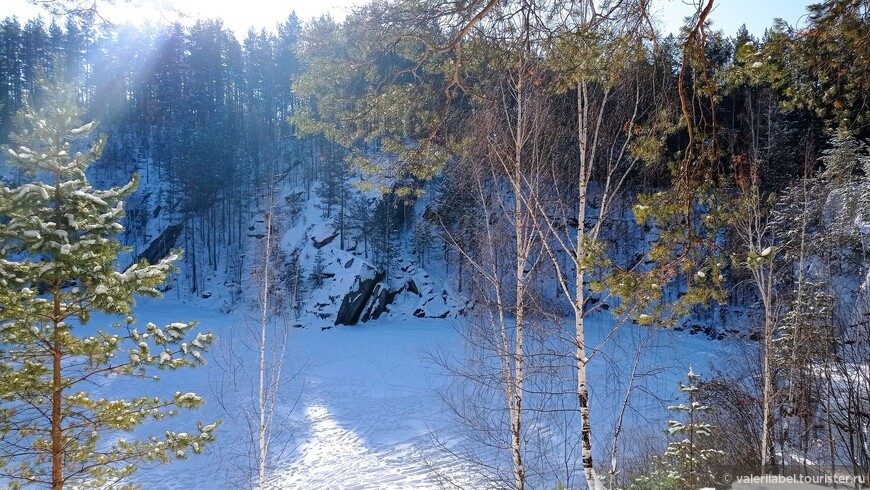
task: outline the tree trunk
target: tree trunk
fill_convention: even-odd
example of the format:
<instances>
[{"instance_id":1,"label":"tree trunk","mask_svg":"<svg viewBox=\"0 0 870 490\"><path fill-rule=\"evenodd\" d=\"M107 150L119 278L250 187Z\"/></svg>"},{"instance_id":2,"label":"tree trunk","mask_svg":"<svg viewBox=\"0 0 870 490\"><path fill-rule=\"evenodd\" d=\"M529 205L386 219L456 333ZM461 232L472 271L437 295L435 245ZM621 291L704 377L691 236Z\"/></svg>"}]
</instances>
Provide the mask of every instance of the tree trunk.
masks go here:
<instances>
[{"instance_id":1,"label":"tree trunk","mask_svg":"<svg viewBox=\"0 0 870 490\"><path fill-rule=\"evenodd\" d=\"M515 342L513 358L514 369L513 398L511 402L511 428L513 460L516 489L523 490L525 486L525 474L522 453L523 370L524 360L523 344L524 336L525 306L524 300L526 294L525 269L527 265L529 240L526 236L525 214L528 210L524 209L522 196L523 190L523 162L522 151L525 143L524 124L524 100L521 86L518 96L516 136L515 140L514 211L514 227L516 246L516 289Z\"/></svg>"},{"instance_id":2,"label":"tree trunk","mask_svg":"<svg viewBox=\"0 0 870 490\"><path fill-rule=\"evenodd\" d=\"M52 469L52 490L62 490L64 484L63 469L63 458L64 454L62 420L62 398L63 394L62 377L62 342L58 327L60 315L60 283L56 282L54 286L54 313L55 317L53 337L52 362L52 402L51 425Z\"/></svg>"},{"instance_id":3,"label":"tree trunk","mask_svg":"<svg viewBox=\"0 0 870 490\"><path fill-rule=\"evenodd\" d=\"M259 405L259 429L258 438L259 446L258 469L258 489L263 490L265 483L265 468L267 453L267 443L266 436L267 428L266 421L267 389L265 385L266 361L266 338L267 334L270 257L272 215L271 200L267 214L266 225L266 236L264 256L261 320L261 329L259 343L259 385L258 389Z\"/></svg>"},{"instance_id":4,"label":"tree trunk","mask_svg":"<svg viewBox=\"0 0 870 490\"><path fill-rule=\"evenodd\" d=\"M763 475L768 473L770 469L776 467L775 449L773 442L775 420L774 415L775 406L774 361L774 330L776 326L773 316L773 293L772 289L773 273L773 263L771 259L767 266L768 270L758 269L756 275L765 312L764 330L763 361L763 416L761 448L761 471Z\"/></svg>"},{"instance_id":5,"label":"tree trunk","mask_svg":"<svg viewBox=\"0 0 870 490\"><path fill-rule=\"evenodd\" d=\"M61 333L57 327L63 322L61 307L61 290L62 282L61 278L56 276L52 285L53 306L52 321L53 325L52 340L52 398L51 421L52 482L52 490L62 490L64 484L63 465L64 455L63 432L62 424L63 418L62 408L63 386L62 368L63 344ZM60 225L62 218L61 175L56 171L55 176L54 208L55 214L54 218L56 227ZM59 140L56 144L60 146Z\"/></svg>"},{"instance_id":6,"label":"tree trunk","mask_svg":"<svg viewBox=\"0 0 870 490\"><path fill-rule=\"evenodd\" d=\"M198 276L197 273L197 269L196 248L197 244L195 240L196 235L196 231L191 231L190 235L192 238L192 242L189 248L191 251L191 272L192 276L191 279L190 292L195 294L198 290L197 285Z\"/></svg>"},{"instance_id":7,"label":"tree trunk","mask_svg":"<svg viewBox=\"0 0 870 490\"><path fill-rule=\"evenodd\" d=\"M588 136L588 105L586 85L578 82L577 89L577 106L579 159L577 229L575 265L575 298L574 303L575 325L575 337L578 405L581 417L581 451L582 465L588 488L596 490L601 486L595 473L593 461L591 418L590 414L587 369L588 359L586 355L585 332L585 315L583 310L585 299L585 274L584 267L586 243L585 222L589 166L587 151L589 147Z\"/></svg>"}]
</instances>

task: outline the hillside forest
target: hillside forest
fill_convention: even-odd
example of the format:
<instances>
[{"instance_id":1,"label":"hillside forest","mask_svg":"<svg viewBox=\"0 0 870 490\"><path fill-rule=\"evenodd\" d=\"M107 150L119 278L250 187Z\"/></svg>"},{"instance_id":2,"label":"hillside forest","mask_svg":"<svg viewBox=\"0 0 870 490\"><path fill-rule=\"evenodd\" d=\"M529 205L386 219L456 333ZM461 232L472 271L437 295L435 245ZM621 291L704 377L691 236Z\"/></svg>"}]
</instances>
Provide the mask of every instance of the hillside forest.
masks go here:
<instances>
[{"instance_id":1,"label":"hillside forest","mask_svg":"<svg viewBox=\"0 0 870 490\"><path fill-rule=\"evenodd\" d=\"M224 315L249 311L255 325L249 369L255 373L249 477L242 486L276 489L269 472L288 460L269 451L288 442L271 424L283 405L281 373L294 367L283 354L297 332L377 327L381 314L408 323L448 319L462 339L461 355L429 355L454 383L442 399L470 442L465 453L435 436L433 444L465 459L479 488L726 489L735 475L812 475L824 484L846 476L856 489L870 483L870 0L828 0L808 6L801 26L776 21L761 35L717 30L715 0L697 0L678 33L663 32L652 0L461 0L380 0L356 6L346 18L276 19L276 29L233 34L218 20L139 26L109 24L93 9L55 0L46 18L0 20L0 375L0 483L14 487L110 488L155 465L193 456L222 444L219 422L181 433L170 417L201 406L204 398L170 390L167 399L136 394L117 400L88 395L97 376L140 378L217 362L211 355L230 330L196 325L197 307L180 310L185 320L162 327L135 323L135 297L162 296L168 301L216 305ZM701 350L728 348L728 359L685 351L692 368L660 392L635 385L636 374L664 368L641 358L642 346L620 344L624 332L665 332ZM162 436L131 442L111 434L133 434L152 421L172 428ZM631 381L614 389L603 366L615 366ZM120 319L92 331L90 315ZM637 409L634 396L648 396L660 403Z\"/></svg>"}]
</instances>

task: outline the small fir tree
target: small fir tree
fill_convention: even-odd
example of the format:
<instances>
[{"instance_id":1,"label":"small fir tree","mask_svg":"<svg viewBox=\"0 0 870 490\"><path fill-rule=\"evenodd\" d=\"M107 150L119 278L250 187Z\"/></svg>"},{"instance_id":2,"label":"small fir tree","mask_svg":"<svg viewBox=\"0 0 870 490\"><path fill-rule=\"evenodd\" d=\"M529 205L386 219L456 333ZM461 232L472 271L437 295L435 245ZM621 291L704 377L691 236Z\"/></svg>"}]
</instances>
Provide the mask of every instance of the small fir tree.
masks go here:
<instances>
[{"instance_id":1,"label":"small fir tree","mask_svg":"<svg viewBox=\"0 0 870 490\"><path fill-rule=\"evenodd\" d=\"M831 148L823 151L822 161L824 168L821 174L822 180L827 184L829 193L823 214L823 219L839 241L853 241L859 235L855 226L870 220L870 144L860 141L841 134L830 141Z\"/></svg>"},{"instance_id":2,"label":"small fir tree","mask_svg":"<svg viewBox=\"0 0 870 490\"><path fill-rule=\"evenodd\" d=\"M340 213L336 218L341 222L344 218L344 210L350 189L348 169L344 161L331 154L329 159L325 160L322 165L321 179L320 183L316 189L318 196L322 199L323 213L323 218L332 218L332 213L333 207L338 206Z\"/></svg>"},{"instance_id":3,"label":"small fir tree","mask_svg":"<svg viewBox=\"0 0 870 490\"><path fill-rule=\"evenodd\" d=\"M685 414L685 422L674 420L668 422L667 435L677 438L669 443L664 455L656 461L656 468L651 475L635 479L629 488L633 490L694 490L706 487L714 487L718 480L712 470L712 464L724 455L722 451L712 449L704 442L713 436L714 426L703 421L703 414L712 408L701 403L701 389L699 385L700 375L694 373L691 368L687 374L687 383L679 382L679 390L688 398L687 403L667 407L670 411Z\"/></svg>"},{"instance_id":4,"label":"small fir tree","mask_svg":"<svg viewBox=\"0 0 870 490\"><path fill-rule=\"evenodd\" d=\"M312 271L310 276L310 280L312 284L313 288L320 288L323 284L324 273L325 267L325 259L321 250L319 249L314 258L312 266Z\"/></svg>"},{"instance_id":5,"label":"small fir tree","mask_svg":"<svg viewBox=\"0 0 870 490\"><path fill-rule=\"evenodd\" d=\"M87 138L96 124L81 124L73 87L43 82L43 107L26 104L19 115L20 132L12 137L16 145L4 150L10 163L34 180L14 188L0 186L0 415L0 475L11 487L36 483L58 490L69 484L78 487L112 487L144 463L165 462L199 452L214 438L215 423L190 432L171 432L141 440L127 438L140 424L200 406L204 400L193 393L177 393L170 400L146 395L119 400L92 396L86 391L101 377L153 377L157 370L192 366L203 362L202 352L215 340L210 333L198 333L192 340L185 340L196 323L172 323L161 328L149 322L142 330L135 328L132 313L134 295L159 296L157 286L163 283L179 254L174 253L153 266L143 261L118 273L117 256L126 249L115 238L122 230L123 202L135 190L137 178L122 187L99 191L90 186L85 172L104 148L105 137ZM88 324L94 312L126 316L126 320L107 329L92 329ZM91 145L87 151L73 153L75 139Z\"/></svg>"},{"instance_id":6,"label":"small fir tree","mask_svg":"<svg viewBox=\"0 0 870 490\"><path fill-rule=\"evenodd\" d=\"M415 246L418 261L423 268L427 265L425 261L432 243L434 239L431 226L427 221L422 221L415 225Z\"/></svg>"},{"instance_id":7,"label":"small fir tree","mask_svg":"<svg viewBox=\"0 0 870 490\"><path fill-rule=\"evenodd\" d=\"M369 244L369 238L373 230L373 212L370 200L363 195L358 195L352 198L350 205L348 218L350 227L357 231L357 241L362 237L364 258L368 258Z\"/></svg>"},{"instance_id":8,"label":"small fir tree","mask_svg":"<svg viewBox=\"0 0 870 490\"><path fill-rule=\"evenodd\" d=\"M305 292L305 288L303 276L304 272L300 259L300 255L299 251L294 251L289 257L286 273L286 287L291 297L291 305L293 309L298 315L301 310L303 298Z\"/></svg>"},{"instance_id":9,"label":"small fir tree","mask_svg":"<svg viewBox=\"0 0 870 490\"><path fill-rule=\"evenodd\" d=\"M388 273L393 265L397 257L396 244L394 239L396 230L396 211L398 207L396 196L382 196L374 207L371 222L372 246L374 262L379 269Z\"/></svg>"}]
</instances>

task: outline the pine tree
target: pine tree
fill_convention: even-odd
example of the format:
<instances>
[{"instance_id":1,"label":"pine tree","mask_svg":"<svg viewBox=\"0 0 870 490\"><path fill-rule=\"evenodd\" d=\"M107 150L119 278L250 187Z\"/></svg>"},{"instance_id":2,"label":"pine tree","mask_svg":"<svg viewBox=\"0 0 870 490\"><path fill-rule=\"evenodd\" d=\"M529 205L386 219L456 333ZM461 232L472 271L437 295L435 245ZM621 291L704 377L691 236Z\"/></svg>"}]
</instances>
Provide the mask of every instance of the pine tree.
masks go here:
<instances>
[{"instance_id":1,"label":"pine tree","mask_svg":"<svg viewBox=\"0 0 870 490\"><path fill-rule=\"evenodd\" d=\"M132 474L141 463L165 462L199 452L214 438L215 423L190 432L167 432L162 436L133 441L127 436L141 424L200 406L204 399L192 393L177 393L170 399L146 396L123 399L96 398L85 391L99 379L115 377L152 378L161 369L174 369L203 363L202 353L215 339L210 333L197 333L193 340L185 340L196 323L172 323L161 328L151 323L137 330L132 311L135 295L155 296L179 254L174 253L153 266L144 261L117 272L118 255L126 249L114 238L122 229L124 201L135 190L138 178L123 186L101 191L90 186L85 171L100 155L106 137L87 138L96 124L79 125L81 110L76 106L74 87L62 85L63 74L56 74L51 83L45 83L42 107L26 103L19 116L21 131L12 137L17 146L4 150L11 164L22 169L33 181L14 188L0 186L0 345L0 476L12 486L34 482L59 490L66 485L107 487ZM92 328L89 323L94 312L127 317L105 329ZM88 150L73 153L80 145Z\"/></svg>"},{"instance_id":2,"label":"pine tree","mask_svg":"<svg viewBox=\"0 0 870 490\"><path fill-rule=\"evenodd\" d=\"M372 212L371 223L370 225L372 238L371 242L374 261L380 270L389 272L397 255L396 250L395 238L396 224L395 215L397 207L397 199L395 195L385 195L379 199Z\"/></svg>"},{"instance_id":3,"label":"pine tree","mask_svg":"<svg viewBox=\"0 0 870 490\"><path fill-rule=\"evenodd\" d=\"M822 161L825 167L821 174L821 178L828 185L830 192L825 215L826 225L836 234L841 235L840 242L850 235L856 235L856 224L870 220L870 147L866 142L858 141L846 135L841 135L832 139L830 143L831 147L823 152Z\"/></svg>"},{"instance_id":4,"label":"pine tree","mask_svg":"<svg viewBox=\"0 0 870 490\"><path fill-rule=\"evenodd\" d=\"M309 277L313 288L320 288L323 284L325 265L325 259L322 250L318 250L314 258L311 275Z\"/></svg>"},{"instance_id":5,"label":"pine tree","mask_svg":"<svg viewBox=\"0 0 870 490\"><path fill-rule=\"evenodd\" d=\"M22 69L21 65L22 59L22 30L17 18L6 17L0 24L0 80L4 81L0 85L0 142L9 133L12 116L20 106L23 90Z\"/></svg>"},{"instance_id":6,"label":"pine tree","mask_svg":"<svg viewBox=\"0 0 870 490\"><path fill-rule=\"evenodd\" d=\"M791 29L781 21L768 32L769 38L758 59L770 67L770 80L786 94L787 108L798 108L810 110L823 121L828 132L845 131L856 134L866 130L870 124L870 113L866 109L870 100L870 65L867 61L870 51L866 33L870 24L870 0L825 0L809 5L806 25L801 29Z\"/></svg>"},{"instance_id":7,"label":"pine tree","mask_svg":"<svg viewBox=\"0 0 870 490\"><path fill-rule=\"evenodd\" d=\"M286 288L291 297L291 306L297 315L301 312L303 296L305 292L305 285L303 279L304 271L300 259L300 255L299 251L295 251L289 255L286 272Z\"/></svg>"},{"instance_id":8,"label":"pine tree","mask_svg":"<svg viewBox=\"0 0 870 490\"><path fill-rule=\"evenodd\" d=\"M352 198L349 208L348 225L357 231L357 241L362 237L364 257L368 259L369 245L369 238L373 229L373 212L370 200L365 196L360 194Z\"/></svg>"},{"instance_id":9,"label":"pine tree","mask_svg":"<svg viewBox=\"0 0 870 490\"><path fill-rule=\"evenodd\" d=\"M425 221L420 221L415 227L415 247L418 261L422 267L426 267L426 257L427 257L434 238L432 230L431 224Z\"/></svg>"},{"instance_id":10,"label":"pine tree","mask_svg":"<svg viewBox=\"0 0 870 490\"><path fill-rule=\"evenodd\" d=\"M347 226L346 220L348 212L350 192L350 177L347 166L340 156L341 151L336 149L334 145L330 144L325 156L325 160L321 166L321 178L320 185L315 189L322 201L323 217L328 219L332 218L335 227L340 237L340 246L341 250L345 249ZM332 210L334 206L338 207L337 213L333 216Z\"/></svg>"},{"instance_id":11,"label":"pine tree","mask_svg":"<svg viewBox=\"0 0 870 490\"><path fill-rule=\"evenodd\" d=\"M690 369L686 376L687 383L679 382L679 391L688 398L689 402L667 407L673 412L685 414L685 422L674 420L668 422L667 434L677 439L669 443L663 457L657 461L658 467L651 475L636 479L629 488L635 490L694 490L699 488L715 486L716 478L711 469L711 464L723 455L722 451L711 449L705 441L713 436L714 426L703 421L703 414L712 408L699 401L701 397L700 376Z\"/></svg>"}]
</instances>

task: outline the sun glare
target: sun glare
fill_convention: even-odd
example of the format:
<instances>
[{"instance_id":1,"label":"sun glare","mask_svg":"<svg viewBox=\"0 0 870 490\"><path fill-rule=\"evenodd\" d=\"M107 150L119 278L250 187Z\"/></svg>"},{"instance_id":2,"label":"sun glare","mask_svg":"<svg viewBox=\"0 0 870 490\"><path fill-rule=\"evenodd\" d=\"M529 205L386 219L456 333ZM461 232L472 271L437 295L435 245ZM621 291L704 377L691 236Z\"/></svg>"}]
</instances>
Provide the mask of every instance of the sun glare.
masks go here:
<instances>
[{"instance_id":1,"label":"sun glare","mask_svg":"<svg viewBox=\"0 0 870 490\"><path fill-rule=\"evenodd\" d=\"M339 20L344 18L358 1L354 0L319 0L315 2L301 1L249 0L242 1L206 0L118 0L113 4L106 2L99 4L99 14L112 23L128 23L139 25L146 23L168 23L177 21L187 25L199 19L219 19L240 38L244 37L249 28L273 30L294 11L299 19L304 22L312 18L327 14ZM44 11L25 0L4 0L4 8L0 16L16 16L22 20L38 16L49 17Z\"/></svg>"},{"instance_id":2,"label":"sun glare","mask_svg":"<svg viewBox=\"0 0 870 490\"><path fill-rule=\"evenodd\" d=\"M364 0L277 1L273 0L117 0L113 4L106 2L100 3L100 15L114 23L130 23L134 24L180 22L187 25L199 19L221 19L226 27L233 31L241 40L250 28L272 31L294 11L301 22L327 14L340 21L358 4L364 3ZM714 28L723 30L727 34L733 34L744 22L752 35L760 36L771 24L773 18L779 16L791 25L799 25L809 0L769 0L765 2L754 0L718 0L713 14ZM676 32L682 24L683 17L692 13L694 8L679 0L665 0L652 3L652 10L659 19L665 32ZM4 0L5 8L1 15L15 15L22 19L29 19L41 14L47 17L42 10L25 0Z\"/></svg>"}]
</instances>

